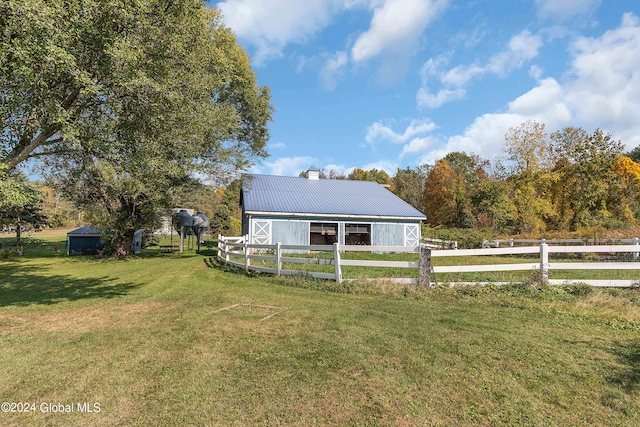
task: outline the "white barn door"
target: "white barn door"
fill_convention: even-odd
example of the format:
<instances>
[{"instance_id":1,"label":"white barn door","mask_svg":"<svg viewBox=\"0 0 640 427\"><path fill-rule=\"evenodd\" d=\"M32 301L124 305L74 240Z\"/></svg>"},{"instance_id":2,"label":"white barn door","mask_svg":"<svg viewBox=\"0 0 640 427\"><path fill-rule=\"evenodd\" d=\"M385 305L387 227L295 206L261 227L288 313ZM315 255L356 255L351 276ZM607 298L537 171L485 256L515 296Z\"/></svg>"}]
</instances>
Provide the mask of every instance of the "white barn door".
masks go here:
<instances>
[{"instance_id":1,"label":"white barn door","mask_svg":"<svg viewBox=\"0 0 640 427\"><path fill-rule=\"evenodd\" d=\"M419 224L404 224L404 246L413 247L419 246L420 242L420 233Z\"/></svg>"},{"instance_id":2,"label":"white barn door","mask_svg":"<svg viewBox=\"0 0 640 427\"><path fill-rule=\"evenodd\" d=\"M251 243L256 244L271 244L272 229L272 225L271 220L253 220L252 225L252 236Z\"/></svg>"}]
</instances>

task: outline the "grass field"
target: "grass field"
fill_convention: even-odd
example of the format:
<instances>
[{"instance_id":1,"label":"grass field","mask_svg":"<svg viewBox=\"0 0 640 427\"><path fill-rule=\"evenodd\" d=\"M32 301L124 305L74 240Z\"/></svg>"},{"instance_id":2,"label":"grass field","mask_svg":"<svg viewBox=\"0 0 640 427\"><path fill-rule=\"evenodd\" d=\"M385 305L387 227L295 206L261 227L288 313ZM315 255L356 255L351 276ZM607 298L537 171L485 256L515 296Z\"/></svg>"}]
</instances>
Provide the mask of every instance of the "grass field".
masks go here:
<instances>
[{"instance_id":1,"label":"grass field","mask_svg":"<svg viewBox=\"0 0 640 427\"><path fill-rule=\"evenodd\" d=\"M25 256L0 260L0 402L14 402L25 413L0 412L0 426L217 425L221 426L276 425L525 426L638 426L640 418L640 290L598 290L582 287L481 286L424 291L381 283L350 282L341 284L304 279L245 275L205 264L214 252L159 255L157 249L146 250L140 257L123 261L63 256L64 233L49 233L27 247ZM99 412L79 412L98 404ZM70 413L52 412L61 407Z\"/></svg>"}]
</instances>

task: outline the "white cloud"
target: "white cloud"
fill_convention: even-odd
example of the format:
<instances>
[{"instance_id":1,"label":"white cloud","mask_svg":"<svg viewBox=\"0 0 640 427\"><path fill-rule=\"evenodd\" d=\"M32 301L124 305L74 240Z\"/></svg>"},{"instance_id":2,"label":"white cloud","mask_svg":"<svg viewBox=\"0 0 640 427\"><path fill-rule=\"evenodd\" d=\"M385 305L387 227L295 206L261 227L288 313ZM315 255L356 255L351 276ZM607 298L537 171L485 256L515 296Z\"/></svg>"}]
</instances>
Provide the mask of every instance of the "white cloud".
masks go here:
<instances>
[{"instance_id":1,"label":"white cloud","mask_svg":"<svg viewBox=\"0 0 640 427\"><path fill-rule=\"evenodd\" d=\"M384 125L380 122L375 122L367 128L366 140L370 145L377 141L389 142L395 144L400 144L406 142L415 136L433 131L436 127L435 123L429 120L412 120L403 133L397 133L390 128Z\"/></svg>"},{"instance_id":2,"label":"white cloud","mask_svg":"<svg viewBox=\"0 0 640 427\"><path fill-rule=\"evenodd\" d=\"M268 145L270 149L279 150L285 149L287 148L286 144L285 144L281 142L276 142L278 143L269 143Z\"/></svg>"},{"instance_id":3,"label":"white cloud","mask_svg":"<svg viewBox=\"0 0 640 427\"><path fill-rule=\"evenodd\" d=\"M301 156L299 157L284 157L276 159L273 161L264 161L261 165L257 165L250 169L249 173L289 176L297 176L302 171L308 170L312 165L316 165L318 159L306 156Z\"/></svg>"},{"instance_id":4,"label":"white cloud","mask_svg":"<svg viewBox=\"0 0 640 427\"><path fill-rule=\"evenodd\" d=\"M419 106L430 108L437 108L449 102L464 98L466 95L466 90L459 88L451 90L452 89L440 89L437 94L430 93L428 89L424 87L419 89L416 98Z\"/></svg>"},{"instance_id":5,"label":"white cloud","mask_svg":"<svg viewBox=\"0 0 640 427\"><path fill-rule=\"evenodd\" d=\"M580 126L590 133L599 128L625 143L628 150L640 145L640 123L637 119L637 113L640 109L640 22L634 14L625 14L620 27L607 32L599 38L578 38L573 47L573 62L567 80L563 84L552 78L539 80L538 85L509 103L505 113L483 115L475 119L465 130L463 134L450 137L443 146L422 156L419 161L431 163L453 151L464 151L478 154L490 160L501 154L505 134L509 127L517 126L527 120L537 120L546 125L547 131L551 132L566 126Z\"/></svg>"},{"instance_id":6,"label":"white cloud","mask_svg":"<svg viewBox=\"0 0 640 427\"><path fill-rule=\"evenodd\" d=\"M538 15L547 18L551 18L557 20L564 20L577 15L585 15L596 9L600 4L600 0L536 0L536 4L538 8Z\"/></svg>"},{"instance_id":7,"label":"white cloud","mask_svg":"<svg viewBox=\"0 0 640 427\"><path fill-rule=\"evenodd\" d=\"M572 63L572 80L566 84L567 102L576 113L576 118L590 128L600 127L613 133L631 148L640 144L640 123L637 118L640 110L640 21L635 15L628 13L623 16L621 26L616 29L608 31L600 38L582 38L576 41L574 48L575 57Z\"/></svg>"},{"instance_id":8,"label":"white cloud","mask_svg":"<svg viewBox=\"0 0 640 427\"><path fill-rule=\"evenodd\" d=\"M405 155L410 154L422 153L426 151L430 148L436 145L438 142L437 138L430 136L414 139L404 146L400 155L402 159Z\"/></svg>"},{"instance_id":9,"label":"white cloud","mask_svg":"<svg viewBox=\"0 0 640 427\"><path fill-rule=\"evenodd\" d=\"M366 170L376 169L379 170L383 170L389 174L390 176L394 175L398 166L396 163L388 160L381 160L381 161L370 163L360 167L361 169ZM354 169L352 167L349 172Z\"/></svg>"},{"instance_id":10,"label":"white cloud","mask_svg":"<svg viewBox=\"0 0 640 427\"><path fill-rule=\"evenodd\" d=\"M260 64L269 59L281 56L283 48L290 43L303 43L313 37L316 33L330 24L332 16L345 6L343 2L338 0L273 0L269 1L257 0L228 0L216 3L216 7L222 11L224 23L229 27L241 38L251 43L256 49L253 59L255 63Z\"/></svg>"},{"instance_id":11,"label":"white cloud","mask_svg":"<svg viewBox=\"0 0 640 427\"><path fill-rule=\"evenodd\" d=\"M320 72L320 77L325 90L335 90L337 83L337 79L341 73L343 68L347 65L348 57L346 51L339 51L327 60L324 66Z\"/></svg>"},{"instance_id":12,"label":"white cloud","mask_svg":"<svg viewBox=\"0 0 640 427\"><path fill-rule=\"evenodd\" d=\"M369 29L358 37L351 51L351 58L356 62L364 61L377 56L383 52L400 48L405 49L414 45L429 23L446 7L448 0L385 0L375 8Z\"/></svg>"},{"instance_id":13,"label":"white cloud","mask_svg":"<svg viewBox=\"0 0 640 427\"><path fill-rule=\"evenodd\" d=\"M503 78L515 69L520 68L526 63L537 56L542 44L540 36L531 34L528 30L524 30L510 39L506 49L491 56L485 64L459 65L447 71L441 70L448 62L446 56L428 60L422 67L421 74L423 84L417 93L416 98L419 107L436 108L446 103L463 98L466 94L465 87L475 78L487 74L493 74ZM440 87L437 91L432 91L429 87L432 80L436 80Z\"/></svg>"}]
</instances>

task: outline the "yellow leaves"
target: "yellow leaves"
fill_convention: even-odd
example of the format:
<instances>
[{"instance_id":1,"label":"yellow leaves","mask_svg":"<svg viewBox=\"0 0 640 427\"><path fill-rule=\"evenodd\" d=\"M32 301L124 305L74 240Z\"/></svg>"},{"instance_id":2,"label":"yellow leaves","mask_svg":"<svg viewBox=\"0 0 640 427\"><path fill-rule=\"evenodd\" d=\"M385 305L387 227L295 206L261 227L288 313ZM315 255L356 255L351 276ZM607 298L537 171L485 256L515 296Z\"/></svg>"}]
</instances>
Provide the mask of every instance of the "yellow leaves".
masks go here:
<instances>
[{"instance_id":1,"label":"yellow leaves","mask_svg":"<svg viewBox=\"0 0 640 427\"><path fill-rule=\"evenodd\" d=\"M632 181L640 181L640 164L634 161L626 156L619 156L617 161L613 167L613 171L622 177L628 179Z\"/></svg>"}]
</instances>

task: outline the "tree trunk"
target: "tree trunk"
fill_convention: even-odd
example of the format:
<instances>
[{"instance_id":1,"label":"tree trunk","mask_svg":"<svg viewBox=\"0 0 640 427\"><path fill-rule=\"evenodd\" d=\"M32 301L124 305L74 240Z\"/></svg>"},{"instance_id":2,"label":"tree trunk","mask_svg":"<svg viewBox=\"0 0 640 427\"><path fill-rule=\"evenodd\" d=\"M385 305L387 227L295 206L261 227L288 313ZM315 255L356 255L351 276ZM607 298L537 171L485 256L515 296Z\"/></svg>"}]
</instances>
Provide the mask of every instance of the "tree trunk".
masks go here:
<instances>
[{"instance_id":1,"label":"tree trunk","mask_svg":"<svg viewBox=\"0 0 640 427\"><path fill-rule=\"evenodd\" d=\"M16 227L16 251L18 255L22 255L23 250L22 252L21 235L21 221L20 217L17 218Z\"/></svg>"},{"instance_id":2,"label":"tree trunk","mask_svg":"<svg viewBox=\"0 0 640 427\"><path fill-rule=\"evenodd\" d=\"M115 245L114 250L114 256L118 258L125 258L129 256L133 255L132 249L132 245L135 232L135 230L127 230L123 236L119 239Z\"/></svg>"}]
</instances>

